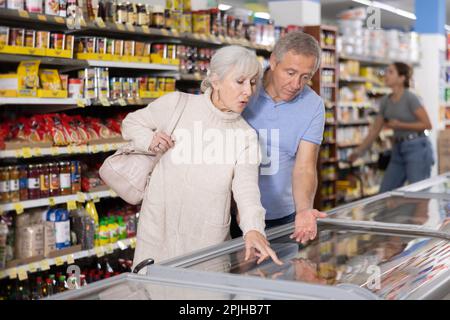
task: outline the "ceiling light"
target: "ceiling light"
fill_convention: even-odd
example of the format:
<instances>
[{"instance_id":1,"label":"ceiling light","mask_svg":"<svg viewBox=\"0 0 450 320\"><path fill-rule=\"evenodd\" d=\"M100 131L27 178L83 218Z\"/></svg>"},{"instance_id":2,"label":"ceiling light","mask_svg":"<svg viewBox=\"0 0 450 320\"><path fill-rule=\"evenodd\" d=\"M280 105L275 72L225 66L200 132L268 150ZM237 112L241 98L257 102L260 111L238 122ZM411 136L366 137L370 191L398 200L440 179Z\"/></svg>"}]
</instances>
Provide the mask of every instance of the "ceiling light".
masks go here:
<instances>
[{"instance_id":1,"label":"ceiling light","mask_svg":"<svg viewBox=\"0 0 450 320\"><path fill-rule=\"evenodd\" d=\"M223 4L219 4L218 7L218 9L224 11L228 10L232 7L231 5Z\"/></svg>"},{"instance_id":2,"label":"ceiling light","mask_svg":"<svg viewBox=\"0 0 450 320\"><path fill-rule=\"evenodd\" d=\"M269 20L270 18L270 14L266 12L255 12L254 15L254 17L258 18L265 19Z\"/></svg>"}]
</instances>

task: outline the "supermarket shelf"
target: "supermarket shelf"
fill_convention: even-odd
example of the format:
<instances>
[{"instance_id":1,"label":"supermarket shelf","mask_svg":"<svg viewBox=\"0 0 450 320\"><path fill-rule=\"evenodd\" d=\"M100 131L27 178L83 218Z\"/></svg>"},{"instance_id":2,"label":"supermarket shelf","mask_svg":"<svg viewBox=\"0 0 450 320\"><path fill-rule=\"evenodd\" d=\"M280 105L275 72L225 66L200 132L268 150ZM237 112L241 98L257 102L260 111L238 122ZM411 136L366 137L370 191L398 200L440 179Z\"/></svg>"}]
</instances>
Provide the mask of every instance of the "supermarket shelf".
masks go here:
<instances>
[{"instance_id":1,"label":"supermarket shelf","mask_svg":"<svg viewBox=\"0 0 450 320\"><path fill-rule=\"evenodd\" d=\"M364 56L353 56L345 55L341 54L339 57L340 60L355 60L365 64L377 65L386 66L393 62L387 60L381 59L371 59Z\"/></svg>"},{"instance_id":2,"label":"supermarket shelf","mask_svg":"<svg viewBox=\"0 0 450 320\"><path fill-rule=\"evenodd\" d=\"M340 148L354 148L360 145L360 143L352 143L350 144L338 144L337 147Z\"/></svg>"},{"instance_id":3,"label":"supermarket shelf","mask_svg":"<svg viewBox=\"0 0 450 320\"><path fill-rule=\"evenodd\" d=\"M361 120L359 121L354 121L342 122L338 122L338 125L341 126L367 126L371 124L366 120Z\"/></svg>"},{"instance_id":4,"label":"supermarket shelf","mask_svg":"<svg viewBox=\"0 0 450 320\"><path fill-rule=\"evenodd\" d=\"M364 192L364 196L362 196L347 198L346 197L345 202L351 202L367 198L375 195L379 193L379 186L376 186L369 189L365 189Z\"/></svg>"},{"instance_id":5,"label":"supermarket shelf","mask_svg":"<svg viewBox=\"0 0 450 320\"><path fill-rule=\"evenodd\" d=\"M28 209L55 205L62 204L70 202L75 201L83 202L87 200L95 200L103 198L117 197L114 191L110 190L106 190L102 191L98 191L89 193L81 193L64 196L58 196L50 198L45 198L33 200L29 200L13 203L8 203L0 205L0 212L15 211L19 214L23 212L24 209Z\"/></svg>"},{"instance_id":6,"label":"supermarket shelf","mask_svg":"<svg viewBox=\"0 0 450 320\"><path fill-rule=\"evenodd\" d=\"M14 10L2 8L0 10L0 21L3 26L26 28L34 29L38 27L39 29L57 32L59 31L62 32L67 31L66 19L62 17L41 14L31 13L26 12L23 10Z\"/></svg>"},{"instance_id":7,"label":"supermarket shelf","mask_svg":"<svg viewBox=\"0 0 450 320\"><path fill-rule=\"evenodd\" d=\"M329 65L323 64L325 65L321 65L321 69L336 69L336 66L334 65Z\"/></svg>"},{"instance_id":8,"label":"supermarket shelf","mask_svg":"<svg viewBox=\"0 0 450 320\"><path fill-rule=\"evenodd\" d=\"M19 63L22 61L37 60L41 60L41 65L48 66L53 66L57 67L62 72L67 72L75 70L79 70L88 67L87 61L82 60L63 58L52 57L38 56L34 56L14 54L10 54L0 53L0 62L5 63Z\"/></svg>"},{"instance_id":9,"label":"supermarket shelf","mask_svg":"<svg viewBox=\"0 0 450 320\"><path fill-rule=\"evenodd\" d=\"M67 99L51 98L1 98L0 101L0 105L66 105L70 106L75 105L75 106L79 103L79 99L65 98Z\"/></svg>"},{"instance_id":10,"label":"supermarket shelf","mask_svg":"<svg viewBox=\"0 0 450 320\"><path fill-rule=\"evenodd\" d=\"M341 107L345 107L362 108L371 108L372 106L370 102L351 102L339 101L338 104Z\"/></svg>"},{"instance_id":11,"label":"supermarket shelf","mask_svg":"<svg viewBox=\"0 0 450 320\"><path fill-rule=\"evenodd\" d=\"M333 182L337 180L337 177L336 176L331 178L329 177L325 177L321 179L321 182Z\"/></svg>"},{"instance_id":12,"label":"supermarket shelf","mask_svg":"<svg viewBox=\"0 0 450 320\"><path fill-rule=\"evenodd\" d=\"M132 106L145 106L152 102L156 100L156 98L141 98L137 98L117 99L118 100L104 99L106 100L92 99L88 100L87 105L92 106L103 106L107 107L112 106L119 106L123 107Z\"/></svg>"},{"instance_id":13,"label":"supermarket shelf","mask_svg":"<svg viewBox=\"0 0 450 320\"><path fill-rule=\"evenodd\" d=\"M322 144L327 145L331 145L336 144L336 141L332 140L327 140L329 141L325 140L322 142Z\"/></svg>"},{"instance_id":14,"label":"supermarket shelf","mask_svg":"<svg viewBox=\"0 0 450 320\"><path fill-rule=\"evenodd\" d=\"M80 251L51 258L49 258L34 262L6 269L0 270L0 279L6 278L8 277L14 279L22 274L27 272L32 273L46 269L51 266L56 265L63 265L65 262L69 265L73 264L75 260L95 256L100 257L109 254L118 249L123 250L130 248L134 248L136 244L136 237L124 239L112 244L96 247L92 249Z\"/></svg>"},{"instance_id":15,"label":"supermarket shelf","mask_svg":"<svg viewBox=\"0 0 450 320\"><path fill-rule=\"evenodd\" d=\"M90 60L86 60L88 66L93 67L106 67L111 68L134 69L156 70L171 71L178 71L180 66L176 65L161 64L145 63L123 62L115 61L91 60Z\"/></svg>"},{"instance_id":16,"label":"supermarket shelf","mask_svg":"<svg viewBox=\"0 0 450 320\"><path fill-rule=\"evenodd\" d=\"M326 121L325 124L327 126L335 126L336 124L336 122L334 121Z\"/></svg>"},{"instance_id":17,"label":"supermarket shelf","mask_svg":"<svg viewBox=\"0 0 450 320\"><path fill-rule=\"evenodd\" d=\"M321 199L322 203L324 201L332 201L336 199L336 195L331 195L327 196L323 196Z\"/></svg>"},{"instance_id":18,"label":"supermarket shelf","mask_svg":"<svg viewBox=\"0 0 450 320\"><path fill-rule=\"evenodd\" d=\"M367 93L375 95L384 95L389 94L391 93L391 89L387 88L373 88L371 89L367 89Z\"/></svg>"},{"instance_id":19,"label":"supermarket shelf","mask_svg":"<svg viewBox=\"0 0 450 320\"><path fill-rule=\"evenodd\" d=\"M330 50L336 51L334 50L336 50L336 46L330 45L321 45L321 49Z\"/></svg>"},{"instance_id":20,"label":"supermarket shelf","mask_svg":"<svg viewBox=\"0 0 450 320\"><path fill-rule=\"evenodd\" d=\"M205 79L205 77L200 74L181 74L179 78L179 80L184 81L201 81Z\"/></svg>"},{"instance_id":21,"label":"supermarket shelf","mask_svg":"<svg viewBox=\"0 0 450 320\"><path fill-rule=\"evenodd\" d=\"M4 150L0 151L0 159L11 158L25 158L49 156L53 156L73 154L92 154L102 152L108 152L117 150L120 147L126 144L125 142L117 142L115 143L105 143L85 145L75 146L60 147L30 148L25 148L8 150Z\"/></svg>"},{"instance_id":22,"label":"supermarket shelf","mask_svg":"<svg viewBox=\"0 0 450 320\"><path fill-rule=\"evenodd\" d=\"M323 88L336 88L336 84L332 83L321 83L320 87L321 86Z\"/></svg>"},{"instance_id":23,"label":"supermarket shelf","mask_svg":"<svg viewBox=\"0 0 450 320\"><path fill-rule=\"evenodd\" d=\"M365 166L374 165L378 163L377 161L355 161L352 165L352 167L358 167ZM350 167L348 163L346 162L339 161L339 169L349 169Z\"/></svg>"},{"instance_id":24,"label":"supermarket shelf","mask_svg":"<svg viewBox=\"0 0 450 320\"><path fill-rule=\"evenodd\" d=\"M367 78L363 77L353 76L349 77L340 77L339 80L341 82L354 82L358 83L373 82Z\"/></svg>"},{"instance_id":25,"label":"supermarket shelf","mask_svg":"<svg viewBox=\"0 0 450 320\"><path fill-rule=\"evenodd\" d=\"M329 158L331 159L326 159L321 161L321 164L323 164L336 163L338 160L335 158Z\"/></svg>"},{"instance_id":26,"label":"supermarket shelf","mask_svg":"<svg viewBox=\"0 0 450 320\"><path fill-rule=\"evenodd\" d=\"M224 45L237 44L268 54L272 49L272 47L264 45L254 44L245 39L234 39L226 37L218 37L211 35L207 35L188 33L181 33L169 30L126 25L108 22L104 22L104 27L100 24L90 21L79 30L74 30L72 33L79 35L94 36L106 36L114 38L122 38L125 36L127 39L140 41L151 40L159 40L164 39L165 42L170 43L182 43L186 45L203 46L218 47Z\"/></svg>"}]
</instances>

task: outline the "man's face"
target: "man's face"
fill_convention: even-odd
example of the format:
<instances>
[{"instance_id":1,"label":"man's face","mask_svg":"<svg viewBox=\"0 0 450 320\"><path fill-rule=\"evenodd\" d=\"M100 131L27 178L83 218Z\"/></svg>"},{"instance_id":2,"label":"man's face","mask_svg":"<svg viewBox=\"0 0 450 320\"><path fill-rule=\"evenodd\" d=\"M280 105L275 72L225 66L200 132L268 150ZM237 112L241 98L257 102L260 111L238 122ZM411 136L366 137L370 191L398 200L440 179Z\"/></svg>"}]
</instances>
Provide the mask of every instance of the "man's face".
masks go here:
<instances>
[{"instance_id":1,"label":"man's face","mask_svg":"<svg viewBox=\"0 0 450 320\"><path fill-rule=\"evenodd\" d=\"M270 61L270 66L272 73L272 83L274 91L278 98L284 101L289 101L296 97L298 93L302 91L305 85L311 80L316 64L316 58L313 56L297 54L289 50L282 58L281 61L277 62L275 55L272 54Z\"/></svg>"}]
</instances>

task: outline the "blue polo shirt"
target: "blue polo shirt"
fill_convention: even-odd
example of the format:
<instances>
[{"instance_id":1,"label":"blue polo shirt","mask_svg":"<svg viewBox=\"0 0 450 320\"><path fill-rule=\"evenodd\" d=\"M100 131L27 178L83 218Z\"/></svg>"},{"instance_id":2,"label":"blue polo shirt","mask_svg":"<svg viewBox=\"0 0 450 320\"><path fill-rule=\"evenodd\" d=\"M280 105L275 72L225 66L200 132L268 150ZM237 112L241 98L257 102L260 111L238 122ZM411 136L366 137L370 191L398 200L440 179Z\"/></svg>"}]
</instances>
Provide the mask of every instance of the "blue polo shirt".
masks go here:
<instances>
[{"instance_id":1,"label":"blue polo shirt","mask_svg":"<svg viewBox=\"0 0 450 320\"><path fill-rule=\"evenodd\" d=\"M292 190L292 174L296 155L300 141L302 140L321 145L323 135L325 118L325 110L322 98L306 85L301 93L291 101L287 102L282 101L277 103L269 96L263 87L259 88L242 114L247 121L258 133L259 141L261 146L262 158L260 169L259 183L262 204L266 211L266 220L282 218L295 212L295 208Z\"/></svg>"}]
</instances>

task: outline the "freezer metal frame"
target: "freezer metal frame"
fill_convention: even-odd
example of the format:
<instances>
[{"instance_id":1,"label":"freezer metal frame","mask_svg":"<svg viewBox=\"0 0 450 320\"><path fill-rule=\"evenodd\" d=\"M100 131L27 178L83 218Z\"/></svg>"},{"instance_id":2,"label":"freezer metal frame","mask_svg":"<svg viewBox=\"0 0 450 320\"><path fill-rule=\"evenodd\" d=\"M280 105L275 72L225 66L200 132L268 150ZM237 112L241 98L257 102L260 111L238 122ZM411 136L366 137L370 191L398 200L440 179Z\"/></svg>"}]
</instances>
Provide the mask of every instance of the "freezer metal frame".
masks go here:
<instances>
[{"instance_id":1,"label":"freezer metal frame","mask_svg":"<svg viewBox=\"0 0 450 320\"><path fill-rule=\"evenodd\" d=\"M450 173L446 173L438 176L421 181L398 189L390 193L395 195L412 198L426 198L424 199L433 198L442 199L446 200L450 200L450 193L444 193L425 191L425 189L429 188L442 183L450 181Z\"/></svg>"},{"instance_id":2,"label":"freezer metal frame","mask_svg":"<svg viewBox=\"0 0 450 320\"><path fill-rule=\"evenodd\" d=\"M222 294L229 294L236 297L246 299L250 298L291 300L298 299L308 299L312 300L325 299L338 299L357 300L378 299L375 295L357 286L347 285L332 287L287 281L261 279L254 277L243 277L236 275L176 268L152 264L147 275L142 275L126 273L94 283L76 290L71 290L46 298L46 300L62 300L87 299L101 294L117 285L125 284L129 281L141 284L176 287Z\"/></svg>"}]
</instances>

